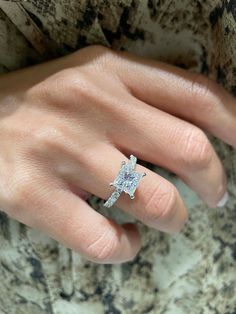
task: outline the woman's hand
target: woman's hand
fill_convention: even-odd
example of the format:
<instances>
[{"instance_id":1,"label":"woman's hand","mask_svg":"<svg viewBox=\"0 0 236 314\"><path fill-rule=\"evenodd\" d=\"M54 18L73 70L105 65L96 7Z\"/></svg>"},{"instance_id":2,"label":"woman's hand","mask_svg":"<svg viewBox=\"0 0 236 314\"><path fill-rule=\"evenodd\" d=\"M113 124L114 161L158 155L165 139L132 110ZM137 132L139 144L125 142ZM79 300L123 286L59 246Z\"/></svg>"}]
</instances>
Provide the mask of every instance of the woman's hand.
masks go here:
<instances>
[{"instance_id":1,"label":"woman's hand","mask_svg":"<svg viewBox=\"0 0 236 314\"><path fill-rule=\"evenodd\" d=\"M85 200L90 192L106 200L114 189L109 188L109 183L113 181L120 169L121 161L127 160L130 154L136 155L139 159L151 162L175 173L199 195L210 206L222 205L222 200L226 191L226 177L220 160L202 129L207 131L236 147L236 106L235 99L214 83L199 75L167 65L122 52L114 52L101 46L93 46L81 50L71 55L51 62L2 76L0 82L0 206L10 216L34 228L39 229L93 261L103 263L118 263L132 259L137 253L140 247L140 237L134 224L119 225L92 209ZM175 232L181 229L187 218L187 210L175 186L162 177L138 164L135 170L148 173L141 181L132 201L124 192L117 202L118 206L149 226L167 232Z\"/></svg>"}]
</instances>

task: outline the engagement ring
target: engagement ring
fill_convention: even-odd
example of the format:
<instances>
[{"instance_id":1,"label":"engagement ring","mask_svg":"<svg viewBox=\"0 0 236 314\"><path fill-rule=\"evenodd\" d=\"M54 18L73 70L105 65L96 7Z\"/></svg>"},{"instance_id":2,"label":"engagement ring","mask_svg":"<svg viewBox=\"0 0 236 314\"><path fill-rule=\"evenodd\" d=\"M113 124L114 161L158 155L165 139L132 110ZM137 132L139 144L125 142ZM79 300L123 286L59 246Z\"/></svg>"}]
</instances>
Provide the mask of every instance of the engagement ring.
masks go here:
<instances>
[{"instance_id":1,"label":"engagement ring","mask_svg":"<svg viewBox=\"0 0 236 314\"><path fill-rule=\"evenodd\" d=\"M114 181L109 185L115 187L115 190L104 204L104 206L109 208L110 207L116 202L122 192L129 194L131 199L135 199L134 193L137 188L139 183L142 178L142 177L146 175L146 173L138 173L134 171L136 165L137 159L134 155L130 155L130 159L127 163L124 161L122 161L120 170L117 176Z\"/></svg>"}]
</instances>

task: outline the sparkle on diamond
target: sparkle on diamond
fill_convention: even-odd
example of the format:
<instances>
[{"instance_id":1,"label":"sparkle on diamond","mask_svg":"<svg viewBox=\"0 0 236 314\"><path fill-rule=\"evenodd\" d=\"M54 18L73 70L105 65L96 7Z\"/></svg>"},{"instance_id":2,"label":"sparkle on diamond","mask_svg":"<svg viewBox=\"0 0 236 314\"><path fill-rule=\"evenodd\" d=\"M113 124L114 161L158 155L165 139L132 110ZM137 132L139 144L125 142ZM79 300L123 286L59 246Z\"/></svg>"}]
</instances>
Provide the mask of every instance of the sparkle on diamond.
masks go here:
<instances>
[{"instance_id":1,"label":"sparkle on diamond","mask_svg":"<svg viewBox=\"0 0 236 314\"><path fill-rule=\"evenodd\" d=\"M131 170L130 166L128 165L124 165L120 170L113 184L116 188L120 189L125 192L129 194L129 195L133 195L138 185L138 184L142 177L142 174Z\"/></svg>"}]
</instances>

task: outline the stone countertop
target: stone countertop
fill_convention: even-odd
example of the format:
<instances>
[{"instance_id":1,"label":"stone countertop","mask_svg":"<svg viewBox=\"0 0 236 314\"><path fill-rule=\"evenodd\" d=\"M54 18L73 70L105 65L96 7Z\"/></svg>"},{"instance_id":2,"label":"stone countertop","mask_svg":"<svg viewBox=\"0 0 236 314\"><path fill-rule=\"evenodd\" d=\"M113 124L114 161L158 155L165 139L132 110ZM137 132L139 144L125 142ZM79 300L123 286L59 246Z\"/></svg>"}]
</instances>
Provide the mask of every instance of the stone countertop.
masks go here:
<instances>
[{"instance_id":1,"label":"stone countertop","mask_svg":"<svg viewBox=\"0 0 236 314\"><path fill-rule=\"evenodd\" d=\"M173 174L150 164L148 166L175 184L179 190L189 210L189 221L181 233L174 235L168 235L149 228L137 221L142 237L142 249L134 261L119 265L99 265L86 261L80 256L39 232L8 218L4 213L0 213L0 314L146 314L236 314L236 153L231 147L214 138L209 136L225 167L228 179L229 202L224 208L210 209L198 199L196 195ZM35 63L41 62L50 55L63 55L87 45L98 43L109 46L114 49L122 49L175 64L191 70L200 72L216 80L232 93L236 95L236 0L176 1L171 0L161 1L108 1L83 1L71 0L69 6L66 0L57 1L53 0L47 1L28 0L17 3L0 0L0 72L8 72ZM95 209L115 219L119 222L134 221L130 217L117 208L110 210L101 206L103 201L91 196L90 203ZM38 27L33 34L39 34L40 38L30 36L27 27ZM17 19L10 19L16 5L20 14ZM47 55L42 54L43 49L48 51ZM6 7L6 3L11 3L11 7ZM23 23L27 16L28 24Z\"/></svg>"}]
</instances>

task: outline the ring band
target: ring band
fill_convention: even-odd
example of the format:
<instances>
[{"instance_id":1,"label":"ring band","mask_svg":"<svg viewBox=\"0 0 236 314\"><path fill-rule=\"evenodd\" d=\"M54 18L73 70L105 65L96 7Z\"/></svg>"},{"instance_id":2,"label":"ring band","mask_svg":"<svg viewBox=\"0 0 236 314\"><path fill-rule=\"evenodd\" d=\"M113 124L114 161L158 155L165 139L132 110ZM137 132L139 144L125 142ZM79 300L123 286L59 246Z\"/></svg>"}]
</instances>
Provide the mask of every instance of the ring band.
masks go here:
<instances>
[{"instance_id":1,"label":"ring band","mask_svg":"<svg viewBox=\"0 0 236 314\"><path fill-rule=\"evenodd\" d=\"M136 165L137 159L134 155L130 155L130 159L127 163L124 161L122 161L120 170L117 176L113 182L109 185L115 187L115 190L103 205L108 208L114 205L114 204L117 200L123 191L124 192L128 194L129 194L131 199L135 199L134 193L137 188L139 183L142 178L142 177L146 175L146 173L138 173L134 171Z\"/></svg>"}]
</instances>

